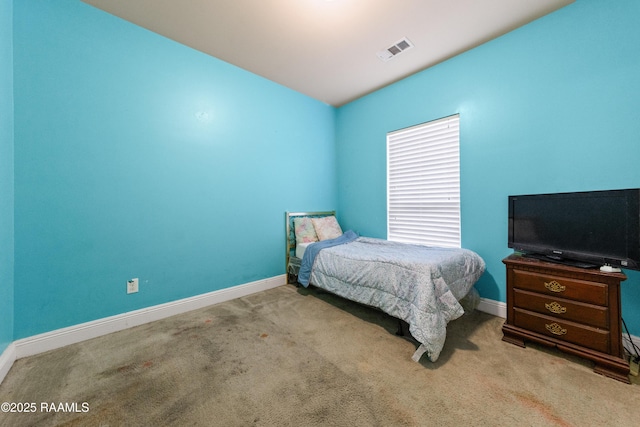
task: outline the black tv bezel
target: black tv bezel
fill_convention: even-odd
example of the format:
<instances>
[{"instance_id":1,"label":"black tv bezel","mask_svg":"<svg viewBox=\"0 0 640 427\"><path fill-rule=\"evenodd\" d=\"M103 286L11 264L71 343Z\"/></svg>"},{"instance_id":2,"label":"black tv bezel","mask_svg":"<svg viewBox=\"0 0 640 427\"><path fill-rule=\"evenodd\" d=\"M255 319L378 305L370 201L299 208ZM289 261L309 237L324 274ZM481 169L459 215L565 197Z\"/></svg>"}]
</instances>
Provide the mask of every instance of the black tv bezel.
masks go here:
<instances>
[{"instance_id":1,"label":"black tv bezel","mask_svg":"<svg viewBox=\"0 0 640 427\"><path fill-rule=\"evenodd\" d=\"M640 270L640 189L624 189L622 190L607 190L536 194L512 195L508 196L508 247L527 256L539 257L550 261L585 267L598 267L605 265L627 269ZM627 258L609 257L605 255L590 252L570 250L560 247L553 247L549 245L540 246L519 242L514 242L514 202L519 198L543 198L548 199L574 197L625 197L628 201L627 217L626 221L629 231L627 235Z\"/></svg>"}]
</instances>

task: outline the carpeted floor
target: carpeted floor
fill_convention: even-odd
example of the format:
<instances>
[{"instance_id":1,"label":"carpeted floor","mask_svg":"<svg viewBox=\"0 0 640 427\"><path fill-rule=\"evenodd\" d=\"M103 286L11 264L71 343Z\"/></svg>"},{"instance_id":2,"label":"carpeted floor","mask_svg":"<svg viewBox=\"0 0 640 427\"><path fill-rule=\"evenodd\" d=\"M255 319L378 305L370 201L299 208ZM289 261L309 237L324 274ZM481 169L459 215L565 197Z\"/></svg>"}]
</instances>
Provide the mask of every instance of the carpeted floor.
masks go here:
<instances>
[{"instance_id":1,"label":"carpeted floor","mask_svg":"<svg viewBox=\"0 0 640 427\"><path fill-rule=\"evenodd\" d=\"M446 346L436 364L424 358L418 363L410 361L417 343L395 335L396 321L379 312L315 290L298 289L288 285L16 361L0 388L0 402L35 403L35 413L0 413L0 426L133 426L138 425L251 426L456 426L465 425L518 426L639 426L640 384L635 376L631 386L593 373L590 362L531 344L525 349L500 341L503 320L477 311L449 324Z\"/></svg>"}]
</instances>

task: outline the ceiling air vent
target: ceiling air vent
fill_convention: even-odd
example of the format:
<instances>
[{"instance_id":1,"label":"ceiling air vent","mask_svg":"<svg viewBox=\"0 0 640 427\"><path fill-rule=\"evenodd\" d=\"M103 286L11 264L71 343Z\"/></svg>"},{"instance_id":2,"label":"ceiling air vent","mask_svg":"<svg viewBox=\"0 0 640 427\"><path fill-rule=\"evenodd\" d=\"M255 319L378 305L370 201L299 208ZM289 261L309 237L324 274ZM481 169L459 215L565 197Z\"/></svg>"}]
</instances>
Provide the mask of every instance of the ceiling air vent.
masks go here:
<instances>
[{"instance_id":1,"label":"ceiling air vent","mask_svg":"<svg viewBox=\"0 0 640 427\"><path fill-rule=\"evenodd\" d=\"M414 47L410 40L405 37L392 45L386 49L378 52L377 54L378 58L384 62L386 62L403 52L413 47Z\"/></svg>"}]
</instances>

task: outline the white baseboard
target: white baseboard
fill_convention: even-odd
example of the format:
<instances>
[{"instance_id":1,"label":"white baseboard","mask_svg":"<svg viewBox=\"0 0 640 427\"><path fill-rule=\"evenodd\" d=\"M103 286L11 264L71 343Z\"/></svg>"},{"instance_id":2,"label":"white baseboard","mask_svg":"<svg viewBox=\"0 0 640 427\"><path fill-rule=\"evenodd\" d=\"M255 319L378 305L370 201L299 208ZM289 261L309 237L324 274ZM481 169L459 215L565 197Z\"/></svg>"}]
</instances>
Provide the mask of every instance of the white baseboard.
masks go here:
<instances>
[{"instance_id":1,"label":"white baseboard","mask_svg":"<svg viewBox=\"0 0 640 427\"><path fill-rule=\"evenodd\" d=\"M489 299L484 298L480 298L480 301L477 307L478 310L498 317L506 318L507 309L506 308L506 303Z\"/></svg>"},{"instance_id":2,"label":"white baseboard","mask_svg":"<svg viewBox=\"0 0 640 427\"><path fill-rule=\"evenodd\" d=\"M636 358L636 351L640 352L640 337L631 335L629 340L629 336L623 333L623 342L624 348L626 353L631 354L629 355ZM634 343L635 347L632 345Z\"/></svg>"},{"instance_id":3,"label":"white baseboard","mask_svg":"<svg viewBox=\"0 0 640 427\"><path fill-rule=\"evenodd\" d=\"M10 343L8 347L0 355L0 382L1 384L7 374L11 368L13 364L16 359L16 351L14 343Z\"/></svg>"},{"instance_id":4,"label":"white baseboard","mask_svg":"<svg viewBox=\"0 0 640 427\"><path fill-rule=\"evenodd\" d=\"M252 294L280 286L286 283L286 275L281 275L216 291L141 309L68 327L25 338L15 341L15 360L32 355L55 349L111 333L190 311Z\"/></svg>"}]
</instances>

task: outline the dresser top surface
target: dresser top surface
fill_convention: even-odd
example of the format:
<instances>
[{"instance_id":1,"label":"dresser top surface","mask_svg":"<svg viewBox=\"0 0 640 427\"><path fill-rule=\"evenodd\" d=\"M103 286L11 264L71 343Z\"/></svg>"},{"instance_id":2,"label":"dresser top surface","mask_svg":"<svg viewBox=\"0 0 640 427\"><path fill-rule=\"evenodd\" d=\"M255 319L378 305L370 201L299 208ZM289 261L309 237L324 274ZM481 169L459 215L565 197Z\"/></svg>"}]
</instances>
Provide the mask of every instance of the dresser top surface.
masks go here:
<instances>
[{"instance_id":1,"label":"dresser top surface","mask_svg":"<svg viewBox=\"0 0 640 427\"><path fill-rule=\"evenodd\" d=\"M535 258L531 258L515 253L503 259L503 263L509 266L517 266L523 268L530 268L543 269L546 271L560 273L569 273L587 275L594 277L600 277L610 279L616 279L622 281L626 280L627 278L625 274L620 272L603 272L596 268L590 269L568 266L563 264L540 260Z\"/></svg>"}]
</instances>

